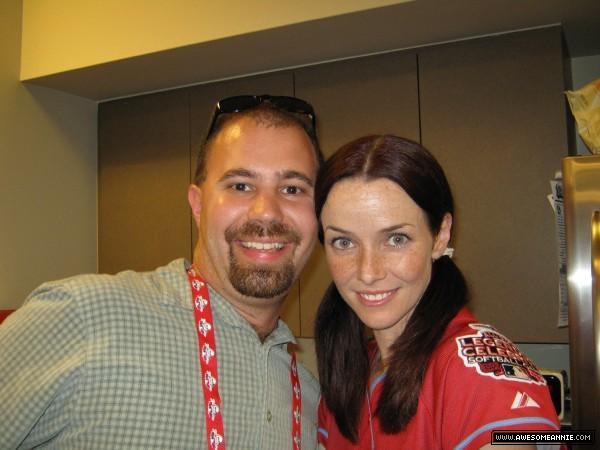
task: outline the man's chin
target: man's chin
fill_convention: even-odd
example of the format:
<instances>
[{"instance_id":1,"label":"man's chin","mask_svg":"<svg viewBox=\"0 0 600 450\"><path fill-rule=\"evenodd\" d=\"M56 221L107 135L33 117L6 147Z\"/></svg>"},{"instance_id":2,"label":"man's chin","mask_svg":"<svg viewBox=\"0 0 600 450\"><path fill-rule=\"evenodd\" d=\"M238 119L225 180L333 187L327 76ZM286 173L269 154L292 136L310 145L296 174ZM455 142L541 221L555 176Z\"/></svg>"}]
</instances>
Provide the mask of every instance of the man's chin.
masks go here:
<instances>
[{"instance_id":1,"label":"man's chin","mask_svg":"<svg viewBox=\"0 0 600 450\"><path fill-rule=\"evenodd\" d=\"M269 299L286 295L291 288L295 280L295 274L293 269L293 265L287 265L275 271L271 265L264 267L253 266L252 268L237 267L232 267L230 274L230 281L236 290L243 295L250 297Z\"/></svg>"}]
</instances>

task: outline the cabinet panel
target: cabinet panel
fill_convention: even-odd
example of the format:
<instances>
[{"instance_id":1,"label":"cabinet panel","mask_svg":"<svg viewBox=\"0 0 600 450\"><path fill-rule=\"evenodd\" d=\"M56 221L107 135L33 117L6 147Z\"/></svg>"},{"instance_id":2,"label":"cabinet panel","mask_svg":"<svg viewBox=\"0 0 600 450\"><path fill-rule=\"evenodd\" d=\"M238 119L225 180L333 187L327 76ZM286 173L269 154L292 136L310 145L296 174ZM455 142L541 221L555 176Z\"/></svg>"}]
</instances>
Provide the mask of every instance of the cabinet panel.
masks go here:
<instances>
[{"instance_id":1,"label":"cabinet panel","mask_svg":"<svg viewBox=\"0 0 600 450\"><path fill-rule=\"evenodd\" d=\"M143 96L99 104L99 131L98 144L99 166L98 246L100 272L113 273L124 269L149 270L178 257L191 257L191 223L186 192L189 181L189 115L187 94L183 89L166 93Z\"/></svg>"},{"instance_id":2,"label":"cabinet panel","mask_svg":"<svg viewBox=\"0 0 600 450\"><path fill-rule=\"evenodd\" d=\"M326 157L342 145L355 138L369 134L392 133L419 141L419 107L417 73L417 61L415 52L408 51L354 59L319 65L295 70L295 89L296 95L311 102L315 108L318 119L319 137L321 146Z\"/></svg>"},{"instance_id":3,"label":"cabinet panel","mask_svg":"<svg viewBox=\"0 0 600 450\"><path fill-rule=\"evenodd\" d=\"M418 99L416 57L413 52L403 52L327 64L296 70L295 95L309 100L315 108L318 119L318 134L323 151L326 157L333 153L337 148L353 139L369 134L393 133L415 140L419 139ZM300 279L301 337L312 337L316 310L325 290L331 281L322 248L319 244Z\"/></svg>"},{"instance_id":4,"label":"cabinet panel","mask_svg":"<svg viewBox=\"0 0 600 450\"><path fill-rule=\"evenodd\" d=\"M438 158L446 171L455 195L456 209L454 236L455 260L465 273L472 288L472 308L480 320L494 324L514 340L536 342L566 342L566 329L557 329L558 273L553 212L546 197L549 192L549 181L560 166L560 159L568 153L562 50L560 30L552 28L423 49L419 53L420 92L422 141Z\"/></svg>"}]
</instances>

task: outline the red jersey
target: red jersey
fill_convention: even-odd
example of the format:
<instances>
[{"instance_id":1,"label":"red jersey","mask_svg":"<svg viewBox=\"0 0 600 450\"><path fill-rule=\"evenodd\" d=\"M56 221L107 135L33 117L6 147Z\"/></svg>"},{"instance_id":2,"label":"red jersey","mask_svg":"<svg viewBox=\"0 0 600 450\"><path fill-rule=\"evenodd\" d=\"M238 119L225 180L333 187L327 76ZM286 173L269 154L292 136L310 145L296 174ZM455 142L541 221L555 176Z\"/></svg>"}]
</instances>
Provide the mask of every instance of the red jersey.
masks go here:
<instances>
[{"instance_id":1,"label":"red jersey","mask_svg":"<svg viewBox=\"0 0 600 450\"><path fill-rule=\"evenodd\" d=\"M366 399L362 409L359 426L359 442L354 445L339 432L333 416L322 401L319 407L318 441L328 450L360 449L366 450L413 449L441 450L452 449L474 450L490 443L492 430L559 430L560 426L545 380L531 360L521 353L515 345L491 326L477 323L474 316L464 307L450 322L442 339L433 353L422 384L417 411L405 429L396 434L383 434L376 416L371 420L370 410L375 412L385 374L372 381L370 388L370 401Z\"/></svg>"}]
</instances>

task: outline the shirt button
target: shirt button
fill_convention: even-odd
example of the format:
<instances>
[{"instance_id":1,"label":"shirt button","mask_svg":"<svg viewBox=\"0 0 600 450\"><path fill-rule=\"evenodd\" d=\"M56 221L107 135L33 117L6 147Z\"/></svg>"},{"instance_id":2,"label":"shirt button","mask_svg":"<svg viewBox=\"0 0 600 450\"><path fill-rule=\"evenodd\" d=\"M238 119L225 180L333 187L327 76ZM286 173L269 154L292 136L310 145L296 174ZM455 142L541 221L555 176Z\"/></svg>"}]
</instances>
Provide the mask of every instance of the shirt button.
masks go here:
<instances>
[{"instance_id":1,"label":"shirt button","mask_svg":"<svg viewBox=\"0 0 600 450\"><path fill-rule=\"evenodd\" d=\"M267 413L267 421L270 423L272 420L272 414L270 410L268 410Z\"/></svg>"}]
</instances>

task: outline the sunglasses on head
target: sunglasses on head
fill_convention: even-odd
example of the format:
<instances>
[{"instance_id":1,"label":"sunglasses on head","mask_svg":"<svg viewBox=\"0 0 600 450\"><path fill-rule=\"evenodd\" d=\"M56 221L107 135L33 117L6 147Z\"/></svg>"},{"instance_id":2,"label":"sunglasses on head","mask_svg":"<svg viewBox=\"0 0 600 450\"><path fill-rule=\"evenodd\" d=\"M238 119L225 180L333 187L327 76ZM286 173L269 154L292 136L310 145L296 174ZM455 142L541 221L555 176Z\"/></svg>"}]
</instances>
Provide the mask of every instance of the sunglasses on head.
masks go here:
<instances>
[{"instance_id":1,"label":"sunglasses on head","mask_svg":"<svg viewBox=\"0 0 600 450\"><path fill-rule=\"evenodd\" d=\"M307 102L299 98L288 96L254 95L242 95L225 98L216 103L207 135L206 140L210 138L215 130L220 115L241 112L254 108L264 103L270 104L277 109L299 116L305 120L309 118L310 132L314 134L316 129L316 119L313 107Z\"/></svg>"}]
</instances>

